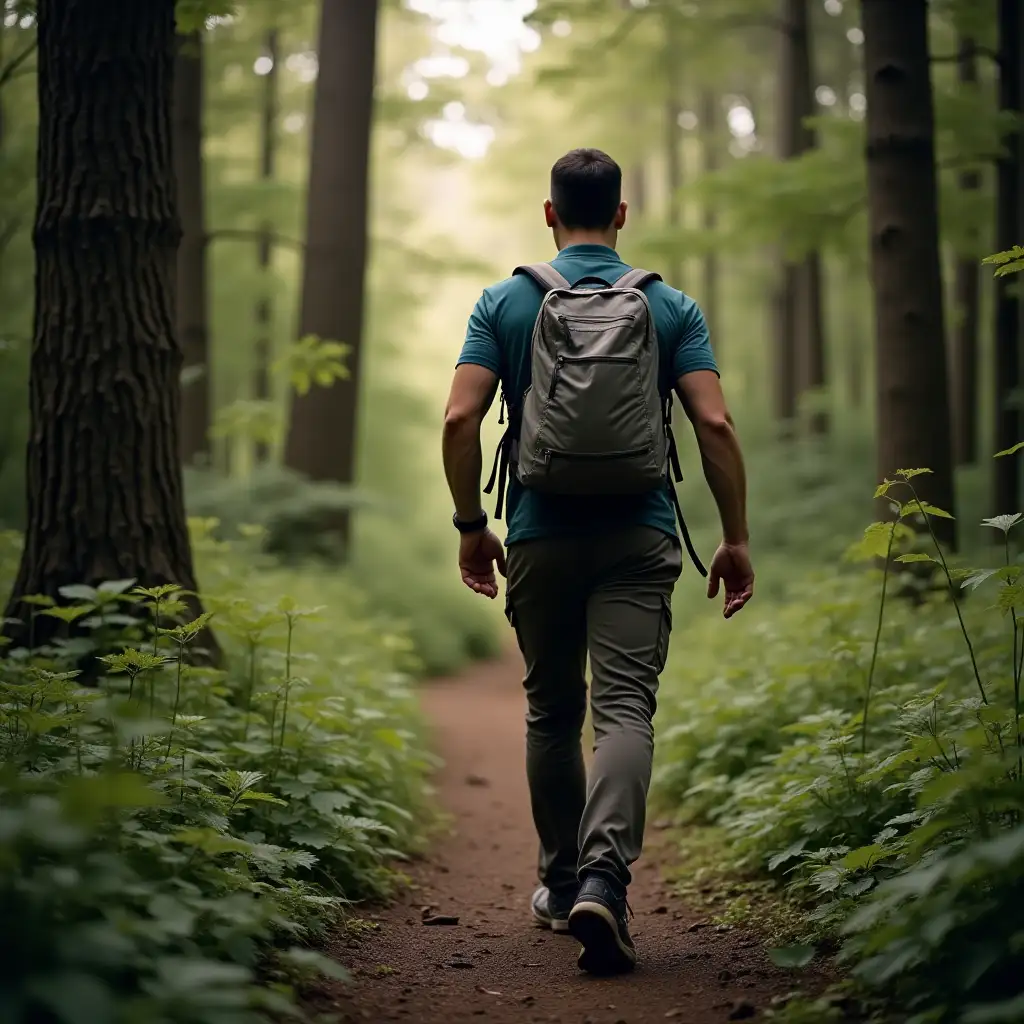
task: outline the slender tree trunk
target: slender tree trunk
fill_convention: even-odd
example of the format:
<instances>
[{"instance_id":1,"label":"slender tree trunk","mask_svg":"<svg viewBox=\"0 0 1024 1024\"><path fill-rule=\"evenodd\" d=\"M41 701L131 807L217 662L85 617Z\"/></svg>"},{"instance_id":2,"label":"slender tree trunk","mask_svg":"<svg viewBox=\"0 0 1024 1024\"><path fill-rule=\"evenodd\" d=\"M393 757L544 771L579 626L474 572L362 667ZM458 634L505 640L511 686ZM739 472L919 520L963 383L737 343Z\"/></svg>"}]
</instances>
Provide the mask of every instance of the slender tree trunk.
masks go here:
<instances>
[{"instance_id":1,"label":"slender tree trunk","mask_svg":"<svg viewBox=\"0 0 1024 1024\"><path fill-rule=\"evenodd\" d=\"M709 247L703 260L701 307L714 339L716 356L721 359L721 326L718 307L719 285L719 264L717 252ZM718 168L719 146L718 95L710 89L706 89L701 93L699 116L703 142L703 170L705 174L713 174ZM703 227L710 237L717 229L717 212L713 202L705 202L703 210Z\"/></svg>"},{"instance_id":2,"label":"slender tree trunk","mask_svg":"<svg viewBox=\"0 0 1024 1024\"><path fill-rule=\"evenodd\" d=\"M321 61L315 92L310 165L304 276L302 290L301 333L349 344L349 379L327 387L314 387L305 396L294 395L285 455L286 465L314 479L353 483L355 474L357 434L357 403L359 391L367 242L369 143L371 132L378 1L322 0L319 52L329 58ZM343 544L348 542L350 523L347 514L336 523Z\"/></svg>"},{"instance_id":3,"label":"slender tree trunk","mask_svg":"<svg viewBox=\"0 0 1024 1024\"><path fill-rule=\"evenodd\" d=\"M786 261L782 274L781 288L793 291L780 299L777 347L782 360L776 367L776 373L793 375L796 383L777 386L777 395L794 395L793 408L778 407L777 414L784 422L796 416L796 398L806 391L819 389L825 385L825 348L822 309L822 277L819 254L815 251L798 262ZM780 47L779 155L782 160L793 159L816 145L815 133L804 123L814 112L810 27L807 0L782 0L781 19L783 28ZM810 418L809 425L812 433L823 433L827 428L827 419L821 411ZM796 332L790 340L782 338L785 331Z\"/></svg>"},{"instance_id":4,"label":"slender tree trunk","mask_svg":"<svg viewBox=\"0 0 1024 1024\"><path fill-rule=\"evenodd\" d=\"M862 0L867 106L867 174L872 278L876 318L877 471L880 478L903 468L929 468L933 474L914 479L922 498L954 514L954 497L939 237L933 101L929 62L927 0ZM953 546L956 539L954 519L935 518L933 524L940 538Z\"/></svg>"},{"instance_id":5,"label":"slender tree trunk","mask_svg":"<svg viewBox=\"0 0 1024 1024\"><path fill-rule=\"evenodd\" d=\"M683 224L683 213L681 196L684 174L681 146L681 132L680 125L682 88L679 63L680 59L676 15L672 10L666 10L664 23L665 41L664 55L666 80L666 97L664 107L664 136L667 194L666 222L673 236L673 246L679 245L678 233ZM684 261L676 249L669 262L666 280L672 287L682 289L684 281Z\"/></svg>"},{"instance_id":6,"label":"slender tree trunk","mask_svg":"<svg viewBox=\"0 0 1024 1024\"><path fill-rule=\"evenodd\" d=\"M1021 416L1017 391L1020 386L1020 305L1016 293L1017 281L1005 276L995 280L995 450L1004 450L1021 440ZM1021 215L1021 177L1024 160L1024 141L1019 131L1014 131L1004 139L1006 154L997 163L997 219L996 228L997 248L1001 251L1020 243ZM1021 111L1021 49L1022 13L1018 0L999 0L999 47L1000 51L999 104L1001 110L1015 112ZM994 462L993 515L1019 511L1020 489L1019 464L1017 458L1005 457Z\"/></svg>"},{"instance_id":7,"label":"slender tree trunk","mask_svg":"<svg viewBox=\"0 0 1024 1024\"><path fill-rule=\"evenodd\" d=\"M957 257L954 279L955 320L952 335L951 372L952 395L953 443L955 465L973 464L977 459L977 428L978 424L977 395L978 338L980 314L980 277L978 259L979 232L976 226L972 230L969 254ZM976 47L972 39L962 39L959 48L958 75L960 82L972 86L978 82ZM973 169L960 175L960 187L967 196L978 191L981 183L980 174Z\"/></svg>"},{"instance_id":8,"label":"slender tree trunk","mask_svg":"<svg viewBox=\"0 0 1024 1024\"><path fill-rule=\"evenodd\" d=\"M781 270L781 277L774 296L775 307L774 314L775 333L773 359L774 388L773 393L775 416L779 423L780 435L783 439L793 436L797 412L797 345L797 318L796 299L798 291L798 266L784 261Z\"/></svg>"},{"instance_id":9,"label":"slender tree trunk","mask_svg":"<svg viewBox=\"0 0 1024 1024\"><path fill-rule=\"evenodd\" d=\"M629 171L629 188L630 192L629 203L632 210L638 218L643 218L647 207L647 174L646 167L642 159L633 163Z\"/></svg>"},{"instance_id":10,"label":"slender tree trunk","mask_svg":"<svg viewBox=\"0 0 1024 1024\"><path fill-rule=\"evenodd\" d=\"M210 373L208 339L204 181L202 148L203 80L202 42L198 33L178 37L174 72L173 123L174 164L182 234L177 260L177 330L184 358L185 378L182 385L181 454L185 464L206 460L209 452L208 438L210 423Z\"/></svg>"},{"instance_id":11,"label":"slender tree trunk","mask_svg":"<svg viewBox=\"0 0 1024 1024\"><path fill-rule=\"evenodd\" d=\"M42 593L57 598L61 585L133 577L142 585L173 583L196 588L182 493L179 425L181 352L175 336L174 265L180 236L172 148L172 75L175 47L174 0L40 0L38 7L39 71L38 193L34 236L36 255L36 306L30 377L30 434L27 453L28 526L22 556L7 615L24 615L23 596Z\"/></svg>"},{"instance_id":12,"label":"slender tree trunk","mask_svg":"<svg viewBox=\"0 0 1024 1024\"><path fill-rule=\"evenodd\" d=\"M255 365L253 381L253 393L256 400L269 401L271 397L270 372L273 346L272 339L273 312L268 280L272 262L271 225L267 224L258 246L258 261L262 273L261 286L264 290L256 305L256 318L258 333L255 349ZM279 37L276 29L270 29L265 40L266 55L271 61L271 68L264 77L264 86L262 100L260 177L265 182L271 182L275 176L276 152L276 129L278 117L278 83ZM255 459L258 464L266 463L270 455L269 445L261 441L256 444Z\"/></svg>"}]
</instances>

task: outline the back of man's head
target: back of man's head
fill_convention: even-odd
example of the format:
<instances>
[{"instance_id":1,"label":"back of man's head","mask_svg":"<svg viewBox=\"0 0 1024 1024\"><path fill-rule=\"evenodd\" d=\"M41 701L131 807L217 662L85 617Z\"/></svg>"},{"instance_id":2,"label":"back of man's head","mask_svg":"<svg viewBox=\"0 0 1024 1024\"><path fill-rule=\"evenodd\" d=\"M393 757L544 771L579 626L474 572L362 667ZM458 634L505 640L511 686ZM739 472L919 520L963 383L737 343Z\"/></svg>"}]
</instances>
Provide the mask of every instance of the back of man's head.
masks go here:
<instances>
[{"instance_id":1,"label":"back of man's head","mask_svg":"<svg viewBox=\"0 0 1024 1024\"><path fill-rule=\"evenodd\" d=\"M622 173L618 164L604 152L590 147L571 151L557 161L551 171L551 201L560 223L569 230L605 230L612 224L621 201Z\"/></svg>"}]
</instances>

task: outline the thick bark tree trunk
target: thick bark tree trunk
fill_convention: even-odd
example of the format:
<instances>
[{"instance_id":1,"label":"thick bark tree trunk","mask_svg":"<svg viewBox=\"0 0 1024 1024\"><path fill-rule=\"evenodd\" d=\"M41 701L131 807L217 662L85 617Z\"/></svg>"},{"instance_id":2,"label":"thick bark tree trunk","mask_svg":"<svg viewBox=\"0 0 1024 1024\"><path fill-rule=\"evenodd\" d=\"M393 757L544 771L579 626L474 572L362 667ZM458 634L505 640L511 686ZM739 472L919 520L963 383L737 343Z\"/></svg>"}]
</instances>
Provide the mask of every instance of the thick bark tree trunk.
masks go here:
<instances>
[{"instance_id":1,"label":"thick bark tree trunk","mask_svg":"<svg viewBox=\"0 0 1024 1024\"><path fill-rule=\"evenodd\" d=\"M40 0L38 7L39 71L38 195L34 236L36 255L36 306L30 377L30 434L27 453L28 523L21 564L6 614L23 615L22 596L41 593L57 598L59 586L134 576L142 586L173 582L194 590L195 582L182 494L179 423L181 352L175 336L173 277L180 229L176 207L171 115L175 33L173 0Z\"/></svg>"},{"instance_id":2,"label":"thick bark tree trunk","mask_svg":"<svg viewBox=\"0 0 1024 1024\"><path fill-rule=\"evenodd\" d=\"M718 305L719 281L719 264L717 252L709 248L703 260L701 308L712 334L717 358L721 359L721 328ZM719 151L718 97L711 89L705 89L701 94L699 116L702 134L703 170L706 175L717 171ZM717 212L713 203L706 201L703 211L703 228L711 235L717 228Z\"/></svg>"},{"instance_id":3,"label":"thick bark tree trunk","mask_svg":"<svg viewBox=\"0 0 1024 1024\"><path fill-rule=\"evenodd\" d=\"M173 117L174 166L182 234L177 260L177 330L186 368L199 374L182 385L181 454L185 464L207 459L209 453L210 403L210 366L208 346L204 172L202 149L203 81L202 41L198 33L178 37L174 72Z\"/></svg>"},{"instance_id":4,"label":"thick bark tree trunk","mask_svg":"<svg viewBox=\"0 0 1024 1024\"><path fill-rule=\"evenodd\" d=\"M255 364L253 380L253 396L258 400L267 401L271 398L270 369L272 358L272 329L273 313L268 280L272 259L271 225L266 225L258 246L258 260L263 276L262 286L269 289L258 298L256 306L256 318L258 333L255 349ZM271 61L271 68L264 77L261 119L261 153L260 174L262 181L269 182L274 179L276 159L276 128L278 116L278 81L279 39L277 29L268 31L266 42L266 55ZM258 464L266 463L270 455L269 445L261 441L256 444L255 459Z\"/></svg>"},{"instance_id":5,"label":"thick bark tree trunk","mask_svg":"<svg viewBox=\"0 0 1024 1024\"><path fill-rule=\"evenodd\" d=\"M971 254L957 257L954 284L955 321L952 338L951 369L951 406L953 425L953 445L955 465L973 464L977 460L978 434L977 388L978 338L980 314L980 270L977 257L978 228L973 227ZM965 39L960 42L958 73L959 81L972 86L978 82L976 48L973 40ZM979 172L972 170L960 175L960 187L968 195L979 190L981 182Z\"/></svg>"},{"instance_id":6,"label":"thick bark tree trunk","mask_svg":"<svg viewBox=\"0 0 1024 1024\"><path fill-rule=\"evenodd\" d=\"M305 262L301 306L301 333L349 344L349 379L327 387L314 387L304 396L294 395L285 454L285 464L315 480L330 480L348 484L354 482L367 240L369 147L371 133L378 1L322 0L319 52L330 58L321 60L315 93L309 180ZM349 516L342 516L336 525L344 544L349 539Z\"/></svg>"},{"instance_id":7,"label":"thick bark tree trunk","mask_svg":"<svg viewBox=\"0 0 1024 1024\"><path fill-rule=\"evenodd\" d=\"M914 479L921 497L955 514L939 236L933 100L929 65L927 0L862 0L867 111L867 174L871 261L876 323L877 473L890 478L899 468L929 468L933 473ZM936 517L932 522L940 539L955 545L955 521Z\"/></svg>"},{"instance_id":8,"label":"thick bark tree trunk","mask_svg":"<svg viewBox=\"0 0 1024 1024\"><path fill-rule=\"evenodd\" d=\"M1017 283L1013 277L1004 276L995 280L995 445L997 451L1006 449L1021 440L1021 416L1015 393L1020 385L1020 305L1016 293ZM1021 177L1024 160L1024 140L1018 130L1004 138L1006 154L997 164L997 201L996 245L1000 252L1021 242ZM1021 111L1021 47L1022 15L1019 0L999 0L999 46L1000 52L999 105L1001 110L1016 112ZM994 462L993 515L1019 511L1020 489L1019 463L1017 457L1004 457Z\"/></svg>"},{"instance_id":9,"label":"thick bark tree trunk","mask_svg":"<svg viewBox=\"0 0 1024 1024\"><path fill-rule=\"evenodd\" d=\"M825 385L825 350L822 308L822 277L819 254L814 252L798 263L785 261L780 288L786 293L779 298L776 374L794 377L792 383L778 382L776 390L778 405L776 414L784 423L795 418L797 397L805 391L819 389ZM810 28L807 0L782 0L781 21L779 124L779 157L784 160L792 159L817 145L814 133L804 121L814 113ZM827 418L820 412L811 417L809 427L814 434L827 430Z\"/></svg>"}]
</instances>

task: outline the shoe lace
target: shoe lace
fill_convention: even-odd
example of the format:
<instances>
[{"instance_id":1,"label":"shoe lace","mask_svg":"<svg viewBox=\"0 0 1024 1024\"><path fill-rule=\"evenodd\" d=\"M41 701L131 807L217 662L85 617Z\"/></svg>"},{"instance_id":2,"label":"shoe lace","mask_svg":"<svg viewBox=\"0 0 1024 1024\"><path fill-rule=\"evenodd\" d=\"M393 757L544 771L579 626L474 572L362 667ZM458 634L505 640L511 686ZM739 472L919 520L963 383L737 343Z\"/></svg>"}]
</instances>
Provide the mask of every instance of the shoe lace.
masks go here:
<instances>
[{"instance_id":1,"label":"shoe lace","mask_svg":"<svg viewBox=\"0 0 1024 1024\"><path fill-rule=\"evenodd\" d=\"M627 920L631 920L635 918L635 914L627 899L623 899L623 903L625 907L627 918Z\"/></svg>"}]
</instances>

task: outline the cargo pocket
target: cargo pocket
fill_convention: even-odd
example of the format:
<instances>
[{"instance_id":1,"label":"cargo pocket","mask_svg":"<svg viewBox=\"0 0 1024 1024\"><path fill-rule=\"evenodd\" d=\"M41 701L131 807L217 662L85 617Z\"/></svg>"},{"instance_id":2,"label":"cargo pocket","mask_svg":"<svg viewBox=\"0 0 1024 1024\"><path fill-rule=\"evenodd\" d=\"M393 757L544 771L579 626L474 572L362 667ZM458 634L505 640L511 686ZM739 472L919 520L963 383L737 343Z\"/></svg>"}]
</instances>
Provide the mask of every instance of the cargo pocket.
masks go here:
<instances>
[{"instance_id":1,"label":"cargo pocket","mask_svg":"<svg viewBox=\"0 0 1024 1024\"><path fill-rule=\"evenodd\" d=\"M508 590L506 590L505 609L505 615L514 632L518 646L521 652L524 653L517 620L514 607Z\"/></svg>"},{"instance_id":2,"label":"cargo pocket","mask_svg":"<svg viewBox=\"0 0 1024 1024\"><path fill-rule=\"evenodd\" d=\"M672 624L672 609L670 596L662 595L660 599L661 607L655 655L655 667L658 675L664 670L667 660Z\"/></svg>"}]
</instances>

